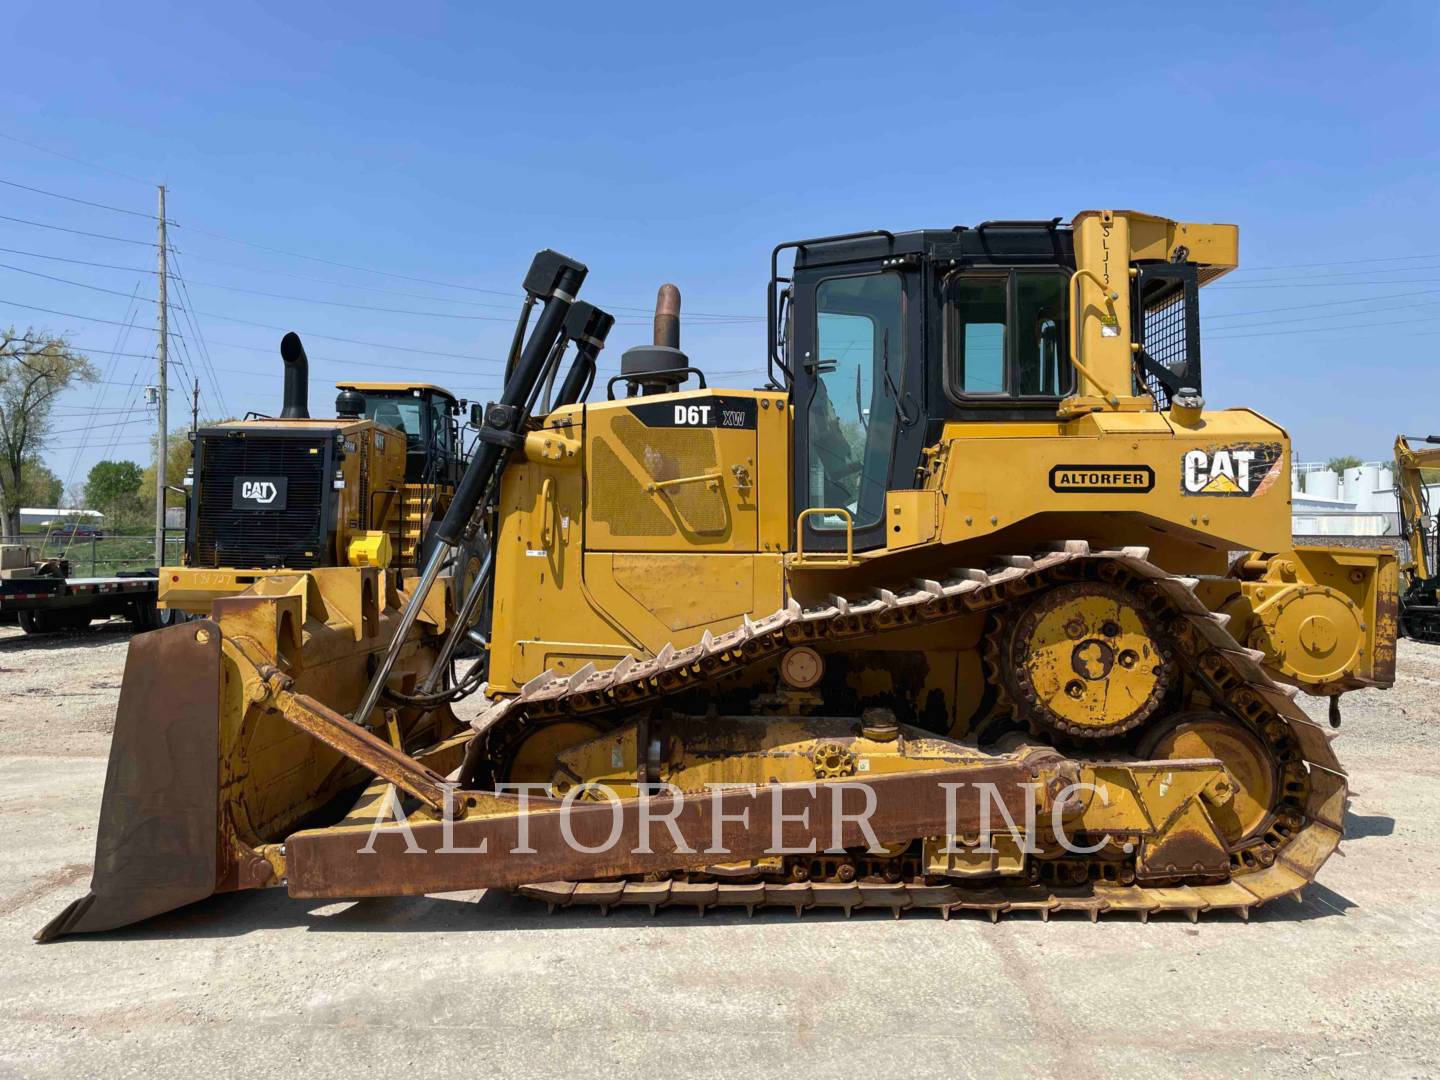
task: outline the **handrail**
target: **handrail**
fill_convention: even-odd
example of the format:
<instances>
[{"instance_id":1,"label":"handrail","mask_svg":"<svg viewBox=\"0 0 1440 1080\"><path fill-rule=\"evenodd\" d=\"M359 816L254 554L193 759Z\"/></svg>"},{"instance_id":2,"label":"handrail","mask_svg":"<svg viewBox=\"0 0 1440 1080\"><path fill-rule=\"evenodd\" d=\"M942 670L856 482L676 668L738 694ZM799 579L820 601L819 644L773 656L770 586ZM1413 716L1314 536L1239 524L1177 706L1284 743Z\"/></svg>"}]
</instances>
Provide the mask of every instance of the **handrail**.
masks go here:
<instances>
[{"instance_id":1,"label":"handrail","mask_svg":"<svg viewBox=\"0 0 1440 1080\"><path fill-rule=\"evenodd\" d=\"M540 496L541 526L541 544L547 550L551 549L554 537L552 508L554 493L554 477L548 476L544 479Z\"/></svg>"},{"instance_id":2,"label":"handrail","mask_svg":"<svg viewBox=\"0 0 1440 1080\"><path fill-rule=\"evenodd\" d=\"M1107 304L1112 306L1119 294L1109 290L1105 282L1090 268L1080 268L1073 273L1070 280L1070 362L1077 372L1094 385L1113 407L1119 405L1118 397L1086 368L1082 362L1083 336L1078 302L1079 296L1078 284L1081 277L1089 277L1106 295Z\"/></svg>"},{"instance_id":3,"label":"handrail","mask_svg":"<svg viewBox=\"0 0 1440 1080\"><path fill-rule=\"evenodd\" d=\"M701 474L652 482L646 486L646 493L651 494L660 493L670 488L704 481L719 482L723 480L723 474L719 472L712 472ZM711 483L712 491L717 487L717 483Z\"/></svg>"},{"instance_id":4,"label":"handrail","mask_svg":"<svg viewBox=\"0 0 1440 1080\"><path fill-rule=\"evenodd\" d=\"M842 515L846 523L846 537L845 560L846 564L854 562L853 533L853 516L848 509L837 507L813 507L802 511L797 517L796 528L796 549L795 560L802 563L806 557L804 549L804 524L807 518L813 515L828 514ZM811 558L826 561L823 557L832 553L820 552L811 554Z\"/></svg>"}]
</instances>

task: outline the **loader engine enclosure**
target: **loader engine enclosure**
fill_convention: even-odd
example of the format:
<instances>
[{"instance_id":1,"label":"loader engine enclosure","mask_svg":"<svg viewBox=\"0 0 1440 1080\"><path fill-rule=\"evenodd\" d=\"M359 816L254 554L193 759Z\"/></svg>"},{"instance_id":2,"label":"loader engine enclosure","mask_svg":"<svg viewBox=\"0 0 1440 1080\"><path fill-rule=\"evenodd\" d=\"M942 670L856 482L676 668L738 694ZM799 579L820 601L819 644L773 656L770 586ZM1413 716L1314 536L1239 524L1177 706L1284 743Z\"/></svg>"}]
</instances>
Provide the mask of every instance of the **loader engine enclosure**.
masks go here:
<instances>
[{"instance_id":1,"label":"loader engine enclosure","mask_svg":"<svg viewBox=\"0 0 1440 1080\"><path fill-rule=\"evenodd\" d=\"M246 590L215 600L209 622L170 628L131 648L91 890L39 932L40 939L121 925L212 892L284 884L295 897L354 898L504 886L560 906L755 907L1007 912L1241 913L1303 889L1342 840L1348 788L1328 731L1308 718L1296 696L1327 698L1336 725L1340 694L1394 682L1398 571L1391 552L1294 546L1290 534L1288 434L1249 408L1206 408L1197 291L1238 265L1238 229L1100 209L1074 217L900 233L876 231L781 243L771 257L765 387L712 388L705 374L736 361L682 353L680 290L660 287L652 342L632 345L602 385L596 359L615 320L578 297L587 267L548 249L531 262L500 399L476 411L477 439L424 549L407 565L327 564L326 531L342 527L305 477L332 477L341 434L274 425L282 434L219 432L196 449L223 489L195 531L231 559L319 558L312 568L256 573ZM347 384L343 424L394 433L364 384ZM214 753L219 784L177 783L175 769ZM282 498L293 534L235 499ZM168 695L159 664L184 664L189 675ZM450 708L473 693L479 712L462 726Z\"/></svg>"},{"instance_id":2,"label":"loader engine enclosure","mask_svg":"<svg viewBox=\"0 0 1440 1080\"><path fill-rule=\"evenodd\" d=\"M248 430L203 429L195 435L194 474L202 478L191 504L188 561L190 566L256 569L284 567L304 568L333 564L338 498L332 484L337 468L337 439L327 433L309 433L282 428L256 428Z\"/></svg>"}]
</instances>

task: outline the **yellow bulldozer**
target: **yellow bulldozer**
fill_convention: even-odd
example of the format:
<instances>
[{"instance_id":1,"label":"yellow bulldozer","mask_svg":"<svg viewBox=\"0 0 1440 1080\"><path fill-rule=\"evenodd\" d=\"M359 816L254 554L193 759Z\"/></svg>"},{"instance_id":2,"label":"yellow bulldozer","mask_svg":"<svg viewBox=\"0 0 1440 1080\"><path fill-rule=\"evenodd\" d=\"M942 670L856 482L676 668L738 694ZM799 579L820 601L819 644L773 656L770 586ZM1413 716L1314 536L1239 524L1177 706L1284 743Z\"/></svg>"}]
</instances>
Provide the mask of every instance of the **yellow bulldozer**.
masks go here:
<instances>
[{"instance_id":1,"label":"yellow bulldozer","mask_svg":"<svg viewBox=\"0 0 1440 1080\"><path fill-rule=\"evenodd\" d=\"M226 890L284 886L297 898L356 898L509 887L558 907L860 909L1055 913L1247 911L1303 889L1342 840L1347 787L1327 730L1299 708L1298 694L1329 698L1333 724L1343 692L1394 681L1397 571L1392 553L1292 545L1287 433L1249 408L1205 408L1197 291L1238 264L1238 229L1104 209L1061 218L906 232L871 231L779 244L771 255L766 386L716 390L680 347L680 293L660 288L652 343L626 350L602 400L593 383L611 317L577 298L587 267L550 250L532 262L503 393L479 417L477 445L417 566L333 564L266 576L211 602L210 617L134 638L121 693L90 891L39 931L40 939L121 926ZM454 554L483 536L481 567L466 580Z\"/></svg>"}]
</instances>

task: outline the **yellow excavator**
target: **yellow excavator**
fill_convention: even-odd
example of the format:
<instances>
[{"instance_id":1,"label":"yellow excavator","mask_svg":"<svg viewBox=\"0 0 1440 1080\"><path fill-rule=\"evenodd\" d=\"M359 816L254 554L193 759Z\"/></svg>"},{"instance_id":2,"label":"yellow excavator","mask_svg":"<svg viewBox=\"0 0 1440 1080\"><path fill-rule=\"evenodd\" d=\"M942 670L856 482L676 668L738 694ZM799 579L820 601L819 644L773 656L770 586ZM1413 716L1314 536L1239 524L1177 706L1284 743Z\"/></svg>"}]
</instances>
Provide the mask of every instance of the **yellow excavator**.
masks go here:
<instances>
[{"instance_id":1,"label":"yellow excavator","mask_svg":"<svg viewBox=\"0 0 1440 1080\"><path fill-rule=\"evenodd\" d=\"M1409 547L1410 558L1400 569L1400 629L1404 636L1420 642L1440 644L1440 536L1430 504L1426 473L1440 474L1440 436L1411 437L1397 436L1394 451L1394 479L1401 526Z\"/></svg>"},{"instance_id":2,"label":"yellow excavator","mask_svg":"<svg viewBox=\"0 0 1440 1080\"><path fill-rule=\"evenodd\" d=\"M1074 217L896 233L880 230L778 244L770 261L766 386L717 390L680 347L680 293L660 288L652 343L627 349L602 398L593 384L612 318L577 298L588 268L551 250L531 263L503 392L479 417L477 446L417 566L337 565L266 577L212 603L210 618L135 637L123 681L90 890L39 931L40 939L125 925L225 890L284 886L297 898L354 898L507 887L551 904L963 912L1244 913L1303 889L1342 840L1347 787L1328 732L1298 705L1299 694L1329 699L1332 724L1343 692L1393 683L1398 573L1392 553L1292 545L1286 431L1248 408L1205 408L1197 291L1238 264L1238 229L1103 209ZM454 554L481 537L482 567L462 581Z\"/></svg>"}]
</instances>

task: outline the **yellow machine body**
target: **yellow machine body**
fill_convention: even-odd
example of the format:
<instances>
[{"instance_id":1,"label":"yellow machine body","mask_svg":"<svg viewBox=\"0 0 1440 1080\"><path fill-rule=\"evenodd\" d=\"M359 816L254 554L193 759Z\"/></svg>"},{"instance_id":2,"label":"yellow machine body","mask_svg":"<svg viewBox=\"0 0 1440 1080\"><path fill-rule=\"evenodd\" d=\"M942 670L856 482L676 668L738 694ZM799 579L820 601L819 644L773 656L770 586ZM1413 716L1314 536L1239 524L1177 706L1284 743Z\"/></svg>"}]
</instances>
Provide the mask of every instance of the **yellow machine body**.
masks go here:
<instances>
[{"instance_id":1,"label":"yellow machine body","mask_svg":"<svg viewBox=\"0 0 1440 1080\"><path fill-rule=\"evenodd\" d=\"M502 492L490 677L493 690L513 692L546 670L567 673L672 645L681 649L799 599L937 574L994 555L1030 550L1060 537L1083 537L1101 547L1145 543L1156 563L1178 574L1206 575L1205 594L1217 609L1239 618L1240 640L1263 651L1285 680L1322 693L1393 681L1396 562L1389 553L1291 548L1288 435L1247 408L1205 413L1183 424L1170 413L1095 410L1054 422L951 423L929 449L923 487L886 493L886 546L850 556L787 550L792 528L789 400L778 392L728 391L667 395L666 408L720 407L716 400L752 402L760 419L756 430L644 429L624 401L570 408L527 437L524 463L507 471ZM1263 553L1246 559L1231 576L1232 554L1239 551Z\"/></svg>"}]
</instances>

